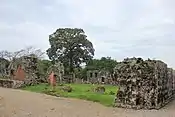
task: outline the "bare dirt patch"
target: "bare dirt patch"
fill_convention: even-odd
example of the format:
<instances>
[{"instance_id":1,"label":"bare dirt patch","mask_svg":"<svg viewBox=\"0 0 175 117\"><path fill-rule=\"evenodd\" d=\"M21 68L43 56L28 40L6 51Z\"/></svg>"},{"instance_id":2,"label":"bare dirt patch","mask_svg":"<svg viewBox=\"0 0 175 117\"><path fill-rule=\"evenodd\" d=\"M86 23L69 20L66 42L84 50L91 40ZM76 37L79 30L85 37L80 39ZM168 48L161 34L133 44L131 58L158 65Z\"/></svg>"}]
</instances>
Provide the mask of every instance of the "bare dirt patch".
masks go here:
<instances>
[{"instance_id":1,"label":"bare dirt patch","mask_svg":"<svg viewBox=\"0 0 175 117\"><path fill-rule=\"evenodd\" d=\"M106 107L100 104L82 100L77 99L59 98L43 94L29 92L25 91L17 90L12 89L0 88L0 117L175 117L175 101L174 101L162 109L160 110L141 110L137 111L133 110L129 110L118 108L112 108Z\"/></svg>"}]
</instances>

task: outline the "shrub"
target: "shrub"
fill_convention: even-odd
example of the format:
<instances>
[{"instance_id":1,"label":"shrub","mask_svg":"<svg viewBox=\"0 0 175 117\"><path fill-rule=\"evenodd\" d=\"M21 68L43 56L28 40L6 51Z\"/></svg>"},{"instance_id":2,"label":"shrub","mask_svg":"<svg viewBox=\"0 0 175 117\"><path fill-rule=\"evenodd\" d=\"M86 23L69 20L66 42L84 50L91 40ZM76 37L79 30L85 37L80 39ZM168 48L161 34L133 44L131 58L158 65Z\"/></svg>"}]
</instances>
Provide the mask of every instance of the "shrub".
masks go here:
<instances>
[{"instance_id":1,"label":"shrub","mask_svg":"<svg viewBox=\"0 0 175 117\"><path fill-rule=\"evenodd\" d=\"M102 93L106 92L105 91L105 87L103 86L99 86L95 88L95 92Z\"/></svg>"},{"instance_id":2,"label":"shrub","mask_svg":"<svg viewBox=\"0 0 175 117\"><path fill-rule=\"evenodd\" d=\"M115 94L112 90L111 92L110 90L109 95L115 95Z\"/></svg>"},{"instance_id":3,"label":"shrub","mask_svg":"<svg viewBox=\"0 0 175 117\"><path fill-rule=\"evenodd\" d=\"M60 88L62 89L60 90L63 90L65 92L72 92L72 90L73 90L71 86L64 86Z\"/></svg>"}]
</instances>

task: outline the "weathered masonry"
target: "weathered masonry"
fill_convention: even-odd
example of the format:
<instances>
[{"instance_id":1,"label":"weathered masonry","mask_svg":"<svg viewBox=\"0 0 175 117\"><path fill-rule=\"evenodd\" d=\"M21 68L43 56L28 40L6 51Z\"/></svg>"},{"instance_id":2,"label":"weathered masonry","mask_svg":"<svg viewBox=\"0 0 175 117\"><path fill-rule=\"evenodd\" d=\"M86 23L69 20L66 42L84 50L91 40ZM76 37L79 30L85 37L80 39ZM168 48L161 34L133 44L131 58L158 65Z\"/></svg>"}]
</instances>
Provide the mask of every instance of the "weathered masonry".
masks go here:
<instances>
[{"instance_id":1,"label":"weathered masonry","mask_svg":"<svg viewBox=\"0 0 175 117\"><path fill-rule=\"evenodd\" d=\"M113 80L111 75L108 71L102 70L90 70L88 71L87 72L87 81L91 83L97 83L101 84L102 83L106 84L110 84L114 81L111 80Z\"/></svg>"},{"instance_id":2,"label":"weathered masonry","mask_svg":"<svg viewBox=\"0 0 175 117\"><path fill-rule=\"evenodd\" d=\"M117 80L119 86L119 90L116 96L115 102L115 106L120 107L126 108L143 109L158 109L160 108L169 102L173 98L175 87L175 73L172 68L167 68L167 64L161 61L153 60L144 60L140 58L128 58L118 64L115 69L115 76Z\"/></svg>"}]
</instances>

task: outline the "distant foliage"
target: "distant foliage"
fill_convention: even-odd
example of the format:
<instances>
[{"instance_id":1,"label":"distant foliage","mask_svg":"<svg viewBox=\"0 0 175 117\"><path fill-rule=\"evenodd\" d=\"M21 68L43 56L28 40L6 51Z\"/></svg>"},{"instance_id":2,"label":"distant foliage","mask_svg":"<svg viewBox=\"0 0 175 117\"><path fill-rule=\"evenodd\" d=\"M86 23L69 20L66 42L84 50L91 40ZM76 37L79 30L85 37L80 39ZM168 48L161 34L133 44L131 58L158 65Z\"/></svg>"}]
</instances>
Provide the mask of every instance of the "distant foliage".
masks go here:
<instances>
[{"instance_id":1,"label":"distant foliage","mask_svg":"<svg viewBox=\"0 0 175 117\"><path fill-rule=\"evenodd\" d=\"M47 72L48 68L52 65L52 62L48 60L38 60L38 64L37 68L38 74L37 74L39 78L40 76L41 82L46 82L47 80L48 75L47 77Z\"/></svg>"},{"instance_id":2,"label":"distant foliage","mask_svg":"<svg viewBox=\"0 0 175 117\"><path fill-rule=\"evenodd\" d=\"M88 62L86 66L86 69L89 70L101 70L110 71L108 72L112 73L114 68L117 64L117 61L112 59L110 58L112 57L103 57L100 59L94 59Z\"/></svg>"}]
</instances>

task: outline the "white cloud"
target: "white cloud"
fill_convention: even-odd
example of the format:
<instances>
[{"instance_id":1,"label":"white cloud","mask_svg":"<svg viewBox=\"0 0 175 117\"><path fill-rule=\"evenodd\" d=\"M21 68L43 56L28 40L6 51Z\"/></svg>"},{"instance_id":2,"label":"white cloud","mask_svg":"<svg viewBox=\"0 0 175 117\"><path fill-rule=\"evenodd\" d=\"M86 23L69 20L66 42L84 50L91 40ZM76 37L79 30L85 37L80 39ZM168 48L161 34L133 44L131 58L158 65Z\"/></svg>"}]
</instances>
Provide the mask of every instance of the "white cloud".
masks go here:
<instances>
[{"instance_id":1,"label":"white cloud","mask_svg":"<svg viewBox=\"0 0 175 117\"><path fill-rule=\"evenodd\" d=\"M173 60L175 56L171 53L175 48L173 45L175 44L175 35L174 31L175 21L175 4L174 0L134 0L130 1L126 0L87 0L54 0L50 1L46 0L32 0L28 1L20 0L16 1L6 0L0 0L0 12L1 16L0 21L0 42L1 49L15 50L23 47L29 45L33 45L39 47L43 49L47 49L49 45L48 40L48 36L58 28L61 27L76 27L83 28L88 36L88 37L93 43L96 50L96 57L107 56L111 56L121 61L124 57L139 56L146 58L154 58L161 59L167 63L171 66L175 68L175 64Z\"/></svg>"},{"instance_id":2,"label":"white cloud","mask_svg":"<svg viewBox=\"0 0 175 117\"><path fill-rule=\"evenodd\" d=\"M49 47L48 40L48 38L47 40L49 33L48 35L48 30L41 26L34 23L26 22L24 22L19 24L9 25L4 23L4 24L0 26L0 30L1 50L4 49L10 50L11 51L18 50L27 46L31 46L32 45L37 47L38 46L42 49L46 49L44 48Z\"/></svg>"}]
</instances>

